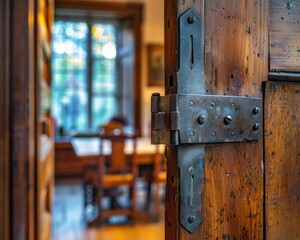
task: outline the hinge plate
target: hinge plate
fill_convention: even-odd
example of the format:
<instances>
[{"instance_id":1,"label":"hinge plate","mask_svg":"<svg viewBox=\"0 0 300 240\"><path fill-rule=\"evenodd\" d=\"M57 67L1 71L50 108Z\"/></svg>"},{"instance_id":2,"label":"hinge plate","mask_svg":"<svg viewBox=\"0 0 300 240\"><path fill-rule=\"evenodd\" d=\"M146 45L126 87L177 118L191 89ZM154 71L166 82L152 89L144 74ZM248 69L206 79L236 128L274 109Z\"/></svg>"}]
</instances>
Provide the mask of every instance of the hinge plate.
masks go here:
<instances>
[{"instance_id":1,"label":"hinge plate","mask_svg":"<svg viewBox=\"0 0 300 240\"><path fill-rule=\"evenodd\" d=\"M261 134L262 118L261 110L262 106L261 99L257 98L253 98L236 96L199 95L179 95L178 106L180 114L180 128L179 132L181 144L190 143L207 143L230 142L238 142L258 140Z\"/></svg>"},{"instance_id":2,"label":"hinge plate","mask_svg":"<svg viewBox=\"0 0 300 240\"><path fill-rule=\"evenodd\" d=\"M172 144L176 145L180 144L199 143L213 143L232 142L255 141L259 139L261 135L262 117L262 103L260 98L254 98L238 96L226 96L194 94L175 94L161 97L157 95L152 97L152 144ZM174 136L170 136L171 131Z\"/></svg>"}]
</instances>

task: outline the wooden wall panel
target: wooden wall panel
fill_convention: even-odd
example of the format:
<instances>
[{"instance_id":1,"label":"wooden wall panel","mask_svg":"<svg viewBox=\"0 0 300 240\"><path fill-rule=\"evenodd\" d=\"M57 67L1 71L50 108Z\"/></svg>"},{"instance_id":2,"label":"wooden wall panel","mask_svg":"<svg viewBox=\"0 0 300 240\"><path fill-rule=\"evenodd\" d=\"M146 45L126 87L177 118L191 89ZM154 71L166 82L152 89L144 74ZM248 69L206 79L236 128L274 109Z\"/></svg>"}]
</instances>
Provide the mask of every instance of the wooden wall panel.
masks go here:
<instances>
[{"instance_id":1,"label":"wooden wall panel","mask_svg":"<svg viewBox=\"0 0 300 240\"><path fill-rule=\"evenodd\" d=\"M208 93L224 95L237 95L262 96L262 81L267 80L268 70L268 2L253 0L213 0L209 1L177 0L165 0L165 6L171 6L166 9L166 42L170 43L166 45L166 76L171 76L177 69L176 43L177 39L177 16L189 7L194 7L205 21L204 40L204 68L206 89ZM263 140L258 141L260 142L211 145L206 147L205 162L204 217L203 223L195 234L188 234L177 222L178 196L177 187L178 183L177 174L177 147L172 147L168 153L167 199L166 230L166 239L263 239ZM169 86L169 78L166 82L166 93L176 93L176 82L173 88Z\"/></svg>"},{"instance_id":2,"label":"wooden wall panel","mask_svg":"<svg viewBox=\"0 0 300 240\"><path fill-rule=\"evenodd\" d=\"M287 240L300 238L300 153L300 84L294 83L270 82L266 86L265 115L265 149L266 207L266 239L279 240Z\"/></svg>"},{"instance_id":3,"label":"wooden wall panel","mask_svg":"<svg viewBox=\"0 0 300 240\"><path fill-rule=\"evenodd\" d=\"M300 72L300 40L299 42L300 34L300 1L273 0L269 0L270 23L270 27L269 31L270 39L269 43L270 45L270 71L296 72Z\"/></svg>"},{"instance_id":4,"label":"wooden wall panel","mask_svg":"<svg viewBox=\"0 0 300 240\"><path fill-rule=\"evenodd\" d=\"M7 240L9 239L9 229L10 225L9 210L9 189L10 185L9 176L10 165L9 160L9 84L8 69L9 53L8 55L9 47L8 34L9 30L8 13L9 1L5 0L0 0L0 35L2 36L0 39L0 107L1 111L0 124L0 217L0 239Z\"/></svg>"}]
</instances>

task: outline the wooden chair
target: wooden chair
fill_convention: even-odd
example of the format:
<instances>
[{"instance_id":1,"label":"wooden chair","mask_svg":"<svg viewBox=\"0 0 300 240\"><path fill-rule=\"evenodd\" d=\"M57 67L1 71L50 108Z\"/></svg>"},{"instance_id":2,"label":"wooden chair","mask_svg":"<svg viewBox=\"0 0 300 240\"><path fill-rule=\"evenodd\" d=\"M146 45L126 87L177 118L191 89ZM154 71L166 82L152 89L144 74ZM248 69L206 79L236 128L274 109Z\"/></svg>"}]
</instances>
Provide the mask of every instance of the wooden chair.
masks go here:
<instances>
[{"instance_id":1,"label":"wooden chair","mask_svg":"<svg viewBox=\"0 0 300 240\"><path fill-rule=\"evenodd\" d=\"M92 222L102 223L109 219L111 216L118 215L123 215L135 220L136 210L136 205L135 182L138 172L138 167L136 161L136 138L134 134L127 134L121 131L123 129L116 128L112 129L104 128L100 135L100 153L97 166L97 180L96 199L98 210L98 217ZM129 189L129 194L130 198L129 201L130 206L127 208L120 207L117 201L119 196L124 192L122 186L127 186ZM102 207L102 201L104 197L109 197L111 202L109 210ZM125 144L132 144L132 153L129 158L125 153ZM111 144L111 153L108 158L104 151L105 144ZM93 200L96 197L92 196Z\"/></svg>"}]
</instances>

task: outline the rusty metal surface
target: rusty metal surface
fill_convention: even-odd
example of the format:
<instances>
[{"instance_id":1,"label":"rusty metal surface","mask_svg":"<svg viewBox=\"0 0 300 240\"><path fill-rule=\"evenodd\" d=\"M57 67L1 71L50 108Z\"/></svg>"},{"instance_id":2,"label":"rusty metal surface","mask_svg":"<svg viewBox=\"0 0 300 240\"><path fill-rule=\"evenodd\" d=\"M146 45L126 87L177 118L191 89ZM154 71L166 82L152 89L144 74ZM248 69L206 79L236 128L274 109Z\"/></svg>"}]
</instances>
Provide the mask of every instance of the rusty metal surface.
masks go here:
<instances>
[{"instance_id":1,"label":"rusty metal surface","mask_svg":"<svg viewBox=\"0 0 300 240\"><path fill-rule=\"evenodd\" d=\"M179 184L180 206L180 215L179 220L181 225L189 232L193 233L202 222L203 200L202 202L203 193L204 171L204 144L201 145L193 145L185 146L183 145L179 146L179 172L180 180Z\"/></svg>"},{"instance_id":2,"label":"rusty metal surface","mask_svg":"<svg viewBox=\"0 0 300 240\"><path fill-rule=\"evenodd\" d=\"M178 104L179 102L180 120L180 144L191 143L206 143L229 142L237 142L258 140L262 132L262 104L261 99L257 98L234 96L201 95L200 95L179 95Z\"/></svg>"}]
</instances>

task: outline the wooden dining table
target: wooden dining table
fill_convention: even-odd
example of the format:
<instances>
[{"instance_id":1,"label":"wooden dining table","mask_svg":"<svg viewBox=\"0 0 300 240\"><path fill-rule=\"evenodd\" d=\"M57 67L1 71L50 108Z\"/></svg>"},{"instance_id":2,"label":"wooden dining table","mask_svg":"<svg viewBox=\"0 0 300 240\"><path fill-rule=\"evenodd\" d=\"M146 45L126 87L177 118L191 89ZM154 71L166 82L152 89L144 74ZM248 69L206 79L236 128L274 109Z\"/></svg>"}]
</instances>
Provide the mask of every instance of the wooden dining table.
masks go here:
<instances>
[{"instance_id":1,"label":"wooden dining table","mask_svg":"<svg viewBox=\"0 0 300 240\"><path fill-rule=\"evenodd\" d=\"M100 138L96 137L80 137L71 139L71 143L77 157L78 158L83 161L90 159L96 158L100 153ZM164 145L151 145L151 141L149 137L141 137L136 139L136 151L137 161L139 165L153 164L155 153L159 153L163 154L164 150ZM131 155L133 151L133 145L131 144L129 139L125 144L125 151L124 149L126 155ZM103 154L109 156L111 153L111 148L110 144L107 140L103 145Z\"/></svg>"}]
</instances>

